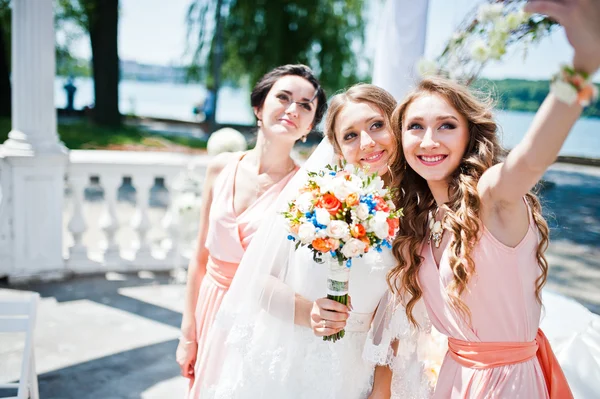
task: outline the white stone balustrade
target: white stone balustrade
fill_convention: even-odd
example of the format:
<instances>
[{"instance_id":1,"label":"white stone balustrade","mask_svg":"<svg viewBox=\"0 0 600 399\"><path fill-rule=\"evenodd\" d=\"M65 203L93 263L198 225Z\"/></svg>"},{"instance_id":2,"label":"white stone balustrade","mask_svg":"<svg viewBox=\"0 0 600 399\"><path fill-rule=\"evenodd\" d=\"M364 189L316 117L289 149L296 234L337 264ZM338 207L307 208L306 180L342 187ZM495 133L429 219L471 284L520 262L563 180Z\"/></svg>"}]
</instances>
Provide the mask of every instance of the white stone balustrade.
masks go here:
<instances>
[{"instance_id":1,"label":"white stone balustrade","mask_svg":"<svg viewBox=\"0 0 600 399\"><path fill-rule=\"evenodd\" d=\"M192 155L158 152L99 151L75 150L70 152L70 160L67 172L67 182L70 192L66 214L65 239L72 242L65 256L68 270L76 274L113 271L167 270L187 264L187 258L180 252L185 246L180 243L178 210L173 204L177 190L177 181L193 159L198 174L203 175L210 157L205 155ZM150 217L154 210L148 205L156 179L162 179L164 187L160 193L166 197L161 210L164 214L160 219ZM103 189L103 204L85 200L85 190L90 187L91 177L97 177L99 186ZM135 190L135 208L130 209L125 201L119 199L124 178L129 178ZM162 238L156 242L149 241L149 231L162 229ZM129 236L137 237L128 243L121 234L124 230L129 230ZM85 236L97 238L88 239L86 244ZM89 207L96 211L87 213ZM98 220L87 220L90 216ZM97 231L91 231L93 225Z\"/></svg>"}]
</instances>

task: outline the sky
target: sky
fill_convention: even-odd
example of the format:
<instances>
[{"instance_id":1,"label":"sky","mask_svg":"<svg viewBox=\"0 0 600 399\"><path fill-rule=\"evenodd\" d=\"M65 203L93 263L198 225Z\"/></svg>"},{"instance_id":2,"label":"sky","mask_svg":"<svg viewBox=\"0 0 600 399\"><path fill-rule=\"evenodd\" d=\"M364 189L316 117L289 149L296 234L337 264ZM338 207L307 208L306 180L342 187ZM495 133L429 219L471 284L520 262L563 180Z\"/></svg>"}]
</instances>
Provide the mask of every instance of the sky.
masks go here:
<instances>
[{"instance_id":1,"label":"sky","mask_svg":"<svg viewBox=\"0 0 600 399\"><path fill-rule=\"evenodd\" d=\"M166 65L179 65L185 62L186 29L185 16L190 0L120 0L121 10L119 28L119 54L121 59L134 60L143 63ZM494 78L507 78L548 79L558 68L559 64L569 62L572 56L572 51L565 37L563 29L559 29L551 36L545 39L536 46L531 48L524 62L522 52L517 52L500 62L491 63L483 70L483 76ZM425 57L433 58L440 52L448 38L469 10L481 0L430 0ZM365 15L367 20L366 45L366 54L374 54L377 23L383 0L369 0L371 6ZM90 47L88 38L75 43L72 49L76 55L86 58L90 57ZM600 82L600 73L595 80Z\"/></svg>"}]
</instances>

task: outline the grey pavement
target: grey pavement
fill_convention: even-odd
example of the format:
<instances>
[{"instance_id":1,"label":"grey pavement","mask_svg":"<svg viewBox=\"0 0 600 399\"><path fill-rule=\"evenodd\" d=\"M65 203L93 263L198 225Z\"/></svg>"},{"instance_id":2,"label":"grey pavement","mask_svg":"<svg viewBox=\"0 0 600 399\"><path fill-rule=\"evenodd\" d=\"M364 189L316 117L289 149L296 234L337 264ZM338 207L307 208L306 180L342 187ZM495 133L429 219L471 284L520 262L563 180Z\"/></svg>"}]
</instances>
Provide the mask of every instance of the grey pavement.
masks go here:
<instances>
[{"instance_id":1,"label":"grey pavement","mask_svg":"<svg viewBox=\"0 0 600 399\"><path fill-rule=\"evenodd\" d=\"M129 398L185 398L186 382L180 375L174 358L184 294L183 270L167 273L108 274L75 278L58 282L32 283L15 286L0 283L0 295L17 294L30 290L40 292L42 297L36 334L36 359L42 398L80 399ZM547 254L550 264L548 288L575 298L591 310L600 314L600 168L556 164L546 175L547 184L541 195L551 227L551 245ZM15 380L18 376L21 337L14 334L2 334L0 338L0 382Z\"/></svg>"}]
</instances>

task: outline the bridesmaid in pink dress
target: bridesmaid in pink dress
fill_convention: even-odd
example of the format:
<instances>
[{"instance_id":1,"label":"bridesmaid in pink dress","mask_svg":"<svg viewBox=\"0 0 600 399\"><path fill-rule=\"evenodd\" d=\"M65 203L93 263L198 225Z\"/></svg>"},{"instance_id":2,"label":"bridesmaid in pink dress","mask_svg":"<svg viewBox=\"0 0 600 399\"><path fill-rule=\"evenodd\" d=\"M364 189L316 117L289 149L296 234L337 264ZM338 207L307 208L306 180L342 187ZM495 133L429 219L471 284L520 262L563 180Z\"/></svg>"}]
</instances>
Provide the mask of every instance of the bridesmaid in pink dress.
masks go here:
<instances>
[{"instance_id":1,"label":"bridesmaid in pink dress","mask_svg":"<svg viewBox=\"0 0 600 399\"><path fill-rule=\"evenodd\" d=\"M257 143L254 149L244 153L226 153L216 156L207 169L196 253L189 264L185 304L181 328L182 332L176 355L183 376L190 379L189 398L197 398L200 375L196 375L196 360L200 358L207 335L224 296L230 286L238 266L262 218L297 169L296 165L290 156L292 148L297 140L305 138L320 121L327 107L325 94L310 69L303 65L287 65L276 68L264 76L256 85L251 94L251 103L258 121Z\"/></svg>"},{"instance_id":2,"label":"bridesmaid in pink dress","mask_svg":"<svg viewBox=\"0 0 600 399\"><path fill-rule=\"evenodd\" d=\"M586 99L593 97L593 91L583 79L578 80L578 97L569 99L555 85L539 110L524 139L505 157L500 145L497 130L489 105L479 100L464 87L442 78L425 78L395 111L391 121L403 150L393 165L397 186L404 194L399 201L405 215L393 249L399 264L388 277L392 287L408 299L406 310L410 319L415 302L423 296L431 320L435 327L448 337L448 350L439 375L434 398L572 398L571 391L545 336L539 329L541 308L541 290L546 280L548 268L544 253L548 243L548 227L542 216L539 201L530 191L555 159L571 128L581 114ZM595 73L600 65L600 3L588 1L572 2L536 1L529 5L532 11L546 11L563 24L574 50L573 68L584 77Z\"/></svg>"}]
</instances>

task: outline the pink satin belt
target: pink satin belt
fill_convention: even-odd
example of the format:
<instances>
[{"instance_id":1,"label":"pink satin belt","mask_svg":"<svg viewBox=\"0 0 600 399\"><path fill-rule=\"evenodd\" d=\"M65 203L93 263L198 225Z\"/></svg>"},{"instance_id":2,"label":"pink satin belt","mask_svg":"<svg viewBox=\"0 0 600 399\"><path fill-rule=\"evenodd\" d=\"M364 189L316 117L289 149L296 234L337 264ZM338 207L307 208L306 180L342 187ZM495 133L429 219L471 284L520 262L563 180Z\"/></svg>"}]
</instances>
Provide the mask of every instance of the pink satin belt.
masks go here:
<instances>
[{"instance_id":1,"label":"pink satin belt","mask_svg":"<svg viewBox=\"0 0 600 399\"><path fill-rule=\"evenodd\" d=\"M227 290L230 286L237 270L239 264L235 263L225 262L215 258L209 256L206 268L207 267L206 276L210 278L212 282L220 288Z\"/></svg>"},{"instance_id":2,"label":"pink satin belt","mask_svg":"<svg viewBox=\"0 0 600 399\"><path fill-rule=\"evenodd\" d=\"M448 338L449 354L456 362L465 367L476 369L486 369L525 362L537 356L545 379L550 399L572 399L573 397L567 381L546 337L539 328L535 341L527 342L471 342Z\"/></svg>"}]
</instances>

